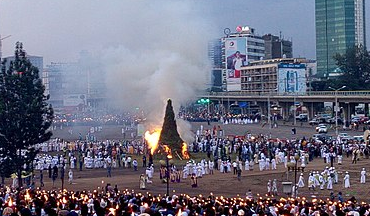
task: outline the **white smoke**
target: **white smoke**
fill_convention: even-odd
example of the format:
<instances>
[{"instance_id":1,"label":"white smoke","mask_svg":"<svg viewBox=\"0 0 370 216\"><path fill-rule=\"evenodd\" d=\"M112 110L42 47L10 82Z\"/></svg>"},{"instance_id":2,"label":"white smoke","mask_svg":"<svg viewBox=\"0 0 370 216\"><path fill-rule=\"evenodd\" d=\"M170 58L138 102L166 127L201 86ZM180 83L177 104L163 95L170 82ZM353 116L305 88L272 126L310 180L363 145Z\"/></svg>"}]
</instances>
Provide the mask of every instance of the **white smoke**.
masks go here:
<instances>
[{"instance_id":1,"label":"white smoke","mask_svg":"<svg viewBox=\"0 0 370 216\"><path fill-rule=\"evenodd\" d=\"M145 16L126 17L135 25L127 28L135 30L137 25L145 29L141 31L129 32L123 37L121 45L102 50L100 53L107 79L108 94L117 107L129 109L139 107L147 113L148 126L162 127L167 100L172 99L175 113L177 113L181 105L195 99L196 93L205 88L210 76L210 69L207 54L207 44L212 37L209 31L210 22L201 19L201 11L192 11L192 3L188 3L176 1L159 1L166 5L161 11L151 12ZM181 137L188 142L192 142L191 125L182 121L177 121Z\"/></svg>"}]
</instances>

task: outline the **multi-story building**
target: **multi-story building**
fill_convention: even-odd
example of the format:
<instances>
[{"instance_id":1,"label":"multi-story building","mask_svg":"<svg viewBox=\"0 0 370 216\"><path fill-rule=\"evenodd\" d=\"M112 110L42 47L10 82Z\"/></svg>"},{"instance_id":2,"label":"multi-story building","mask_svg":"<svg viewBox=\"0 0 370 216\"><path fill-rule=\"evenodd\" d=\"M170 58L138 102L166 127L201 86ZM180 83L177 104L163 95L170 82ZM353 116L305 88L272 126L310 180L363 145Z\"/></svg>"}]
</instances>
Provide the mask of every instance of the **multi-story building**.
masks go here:
<instances>
[{"instance_id":1,"label":"multi-story building","mask_svg":"<svg viewBox=\"0 0 370 216\"><path fill-rule=\"evenodd\" d=\"M339 72L333 57L336 53L344 54L347 48L362 44L362 45L366 45L365 40L365 0L315 0L316 33L316 49L317 67L318 75L322 77L326 77L330 76L330 73Z\"/></svg>"},{"instance_id":2,"label":"multi-story building","mask_svg":"<svg viewBox=\"0 0 370 216\"><path fill-rule=\"evenodd\" d=\"M77 110L82 111L86 109L91 109L99 107L102 104L106 97L106 91L104 75L100 70L100 73L94 69L92 69L82 61L67 63L52 63L46 66L44 73L44 77L46 89L50 96L50 103L56 108L66 111L75 111Z\"/></svg>"},{"instance_id":3,"label":"multi-story building","mask_svg":"<svg viewBox=\"0 0 370 216\"><path fill-rule=\"evenodd\" d=\"M32 63L32 65L39 69L39 74L40 78L42 77L43 67L43 57L38 56L26 55L27 59ZM5 57L2 59L6 60L6 65L4 65L8 68L11 62L15 60L15 56L11 56L9 57Z\"/></svg>"},{"instance_id":4,"label":"multi-story building","mask_svg":"<svg viewBox=\"0 0 370 216\"><path fill-rule=\"evenodd\" d=\"M306 92L309 82L309 77L314 67L314 62L303 58L281 58L277 59L273 59L256 61L252 62L247 66L242 67L241 74L241 91L253 93L263 93L265 94L277 92L282 93L299 93Z\"/></svg>"},{"instance_id":5,"label":"multi-story building","mask_svg":"<svg viewBox=\"0 0 370 216\"><path fill-rule=\"evenodd\" d=\"M222 83L224 87L225 85L227 91L241 91L241 67L249 64L250 62L262 59L265 57L265 48L264 41L261 36L256 35L254 29L249 27L244 27L238 26L236 29L236 33L227 34L226 36L221 39L222 49Z\"/></svg>"},{"instance_id":6,"label":"multi-story building","mask_svg":"<svg viewBox=\"0 0 370 216\"><path fill-rule=\"evenodd\" d=\"M222 60L222 44L221 39L215 39L217 40L210 41L208 44L208 57L209 57L212 69L211 78L211 86L210 90L215 91L221 91L223 83L222 82L222 71L223 67Z\"/></svg>"},{"instance_id":7,"label":"multi-story building","mask_svg":"<svg viewBox=\"0 0 370 216\"><path fill-rule=\"evenodd\" d=\"M286 40L281 38L281 37L270 34L266 34L261 37L264 39L265 49L265 58L263 59L269 59L284 58L282 57L289 58L293 58L293 45L292 41Z\"/></svg>"}]
</instances>

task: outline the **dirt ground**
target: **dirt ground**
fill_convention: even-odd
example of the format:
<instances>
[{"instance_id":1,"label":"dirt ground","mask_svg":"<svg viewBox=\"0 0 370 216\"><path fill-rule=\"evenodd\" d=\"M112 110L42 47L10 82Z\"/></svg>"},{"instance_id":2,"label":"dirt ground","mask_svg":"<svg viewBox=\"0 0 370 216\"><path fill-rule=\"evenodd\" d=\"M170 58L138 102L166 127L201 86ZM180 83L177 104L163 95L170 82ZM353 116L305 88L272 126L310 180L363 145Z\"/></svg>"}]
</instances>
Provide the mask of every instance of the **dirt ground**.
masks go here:
<instances>
[{"instance_id":1,"label":"dirt ground","mask_svg":"<svg viewBox=\"0 0 370 216\"><path fill-rule=\"evenodd\" d=\"M214 175L206 175L202 178L198 179L198 188L191 188L190 183L190 178L186 179L181 179L181 183L170 183L170 193L196 195L202 194L207 195L211 192L219 196L223 195L228 197L243 196L250 189L254 195L259 194L266 194L268 180L277 179L279 195L285 196L282 192L282 182L287 181L286 169L281 163L276 171L258 171L256 165L254 171L243 171L241 181L237 180L236 176L231 173L223 174L216 170ZM139 175L145 173L145 168L139 167L139 171L134 171L130 169L117 168L112 170L112 178L106 178L107 171L103 169L83 169L83 171L74 170L74 179L73 184L68 184L66 170L66 180L64 188L74 190L89 190L100 189L108 183L112 185L117 185L120 190L128 189L143 192L141 193L166 194L166 184L162 183L159 178L159 164L155 164L155 172L153 184L147 184L147 190L139 190ZM369 188L368 184L360 184L360 172L363 167L369 168L370 162L368 159L362 159L356 164L351 164L350 158L344 158L343 165L339 166L335 165L339 172L339 183L333 185L335 196L341 190L345 199L354 196L358 199L365 201L369 201ZM304 174L306 187L299 190L299 196L312 197L329 198L330 190L323 190L309 191L307 187L308 172L315 170L321 171L329 164L324 164L322 159L315 159L313 162L308 164ZM269 132L268 128L264 128L258 125L223 125L226 134L234 134L238 135L245 134L247 130L256 134ZM122 139L121 127L105 127L102 132L95 133L99 140L110 139ZM54 132L54 136L70 140L78 139L78 133L86 134L88 127L75 127L72 135L68 133L68 128L59 129ZM291 127L290 125L269 130L274 137L284 138L291 137L290 133ZM314 133L312 127L302 127L297 129L297 137L304 136L309 136ZM343 188L343 179L345 170L350 172L351 188L346 190ZM52 181L44 173L45 189L52 189ZM206 125L205 123L192 123L194 132L202 124L206 130L214 125ZM289 172L289 181L294 182L294 172ZM61 188L61 180L57 179L55 188ZM352 134L360 134L357 132L349 132ZM139 159L139 165L141 165L141 159ZM297 182L299 175L297 172Z\"/></svg>"}]
</instances>

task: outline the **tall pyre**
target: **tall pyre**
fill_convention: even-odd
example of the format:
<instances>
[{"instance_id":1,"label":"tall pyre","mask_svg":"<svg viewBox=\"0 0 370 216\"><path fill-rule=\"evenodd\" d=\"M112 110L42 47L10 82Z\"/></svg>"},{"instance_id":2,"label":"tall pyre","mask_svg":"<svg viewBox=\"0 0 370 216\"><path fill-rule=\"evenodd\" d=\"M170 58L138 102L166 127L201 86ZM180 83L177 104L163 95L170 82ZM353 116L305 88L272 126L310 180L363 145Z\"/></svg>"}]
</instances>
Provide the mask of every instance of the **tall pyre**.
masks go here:
<instances>
[{"instance_id":1,"label":"tall pyre","mask_svg":"<svg viewBox=\"0 0 370 216\"><path fill-rule=\"evenodd\" d=\"M167 155L165 156L172 158L172 155L174 155L181 159L189 159L189 154L187 150L187 145L181 138L177 130L177 126L171 100L169 99L167 102L166 110L163 125L161 130L157 128L151 131L147 131L145 134L145 139L150 150L150 158L156 153L162 153Z\"/></svg>"}]
</instances>

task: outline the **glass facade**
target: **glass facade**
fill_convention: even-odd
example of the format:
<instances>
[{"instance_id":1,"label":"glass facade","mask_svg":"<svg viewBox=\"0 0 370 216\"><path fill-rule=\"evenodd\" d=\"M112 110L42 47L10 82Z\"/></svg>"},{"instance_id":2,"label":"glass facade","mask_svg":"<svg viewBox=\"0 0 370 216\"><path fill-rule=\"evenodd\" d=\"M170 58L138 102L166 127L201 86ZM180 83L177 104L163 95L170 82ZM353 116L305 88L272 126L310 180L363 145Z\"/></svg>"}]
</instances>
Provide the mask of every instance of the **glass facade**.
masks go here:
<instances>
[{"instance_id":1,"label":"glass facade","mask_svg":"<svg viewBox=\"0 0 370 216\"><path fill-rule=\"evenodd\" d=\"M357 29L355 24L357 21L355 14L355 2L359 0L315 0L316 32L316 49L317 67L317 71L320 76L325 77L331 73L336 71L337 67L333 58L336 53L344 53L348 47L352 47L356 44L356 35L358 35Z\"/></svg>"}]
</instances>

